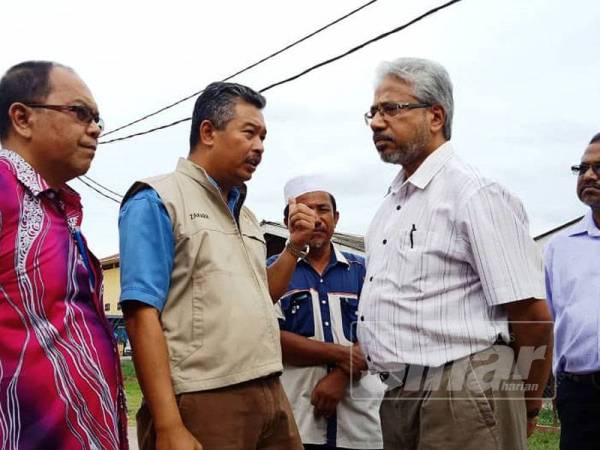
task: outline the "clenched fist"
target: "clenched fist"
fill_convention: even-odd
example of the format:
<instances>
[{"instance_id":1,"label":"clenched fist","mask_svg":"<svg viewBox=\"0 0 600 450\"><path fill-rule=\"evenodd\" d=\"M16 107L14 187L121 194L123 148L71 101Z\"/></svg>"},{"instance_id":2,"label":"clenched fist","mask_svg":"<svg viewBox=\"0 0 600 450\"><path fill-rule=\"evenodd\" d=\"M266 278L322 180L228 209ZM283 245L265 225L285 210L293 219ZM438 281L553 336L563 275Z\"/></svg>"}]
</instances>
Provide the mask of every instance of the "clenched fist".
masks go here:
<instances>
[{"instance_id":1,"label":"clenched fist","mask_svg":"<svg viewBox=\"0 0 600 450\"><path fill-rule=\"evenodd\" d=\"M315 226L318 219L317 213L303 203L296 203L296 201L293 197L288 200L289 211L288 214L288 222L287 224L290 235L290 242L295 246L299 248L304 248L310 240L315 229Z\"/></svg>"}]
</instances>

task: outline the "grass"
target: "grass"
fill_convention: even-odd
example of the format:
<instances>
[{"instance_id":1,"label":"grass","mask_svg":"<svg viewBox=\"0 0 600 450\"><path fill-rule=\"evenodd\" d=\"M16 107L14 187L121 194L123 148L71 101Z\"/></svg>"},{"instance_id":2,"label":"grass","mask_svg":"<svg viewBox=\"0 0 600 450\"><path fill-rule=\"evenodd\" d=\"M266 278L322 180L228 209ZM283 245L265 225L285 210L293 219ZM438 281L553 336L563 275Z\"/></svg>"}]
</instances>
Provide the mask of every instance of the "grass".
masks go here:
<instances>
[{"instance_id":1,"label":"grass","mask_svg":"<svg viewBox=\"0 0 600 450\"><path fill-rule=\"evenodd\" d=\"M131 360L122 360L121 362L128 405L128 412L129 426L135 426L135 415L141 404L142 394L136 377L134 368ZM537 431L528 441L528 450L559 450L559 432L541 432ZM552 425L552 413L549 404L542 409L538 422L542 425Z\"/></svg>"},{"instance_id":2,"label":"grass","mask_svg":"<svg viewBox=\"0 0 600 450\"><path fill-rule=\"evenodd\" d=\"M559 450L559 433L555 432L541 432L537 431L528 439L528 450Z\"/></svg>"},{"instance_id":3,"label":"grass","mask_svg":"<svg viewBox=\"0 0 600 450\"><path fill-rule=\"evenodd\" d=\"M128 407L128 416L129 426L135 426L135 416L141 404L142 396L141 390L136 377L133 362L130 360L121 360L121 364L123 375Z\"/></svg>"},{"instance_id":4,"label":"grass","mask_svg":"<svg viewBox=\"0 0 600 450\"><path fill-rule=\"evenodd\" d=\"M533 436L529 440L529 450L559 450L559 432L544 432L536 431ZM545 404L540 413L538 421L539 425L553 426L553 417L550 403L545 403Z\"/></svg>"}]
</instances>

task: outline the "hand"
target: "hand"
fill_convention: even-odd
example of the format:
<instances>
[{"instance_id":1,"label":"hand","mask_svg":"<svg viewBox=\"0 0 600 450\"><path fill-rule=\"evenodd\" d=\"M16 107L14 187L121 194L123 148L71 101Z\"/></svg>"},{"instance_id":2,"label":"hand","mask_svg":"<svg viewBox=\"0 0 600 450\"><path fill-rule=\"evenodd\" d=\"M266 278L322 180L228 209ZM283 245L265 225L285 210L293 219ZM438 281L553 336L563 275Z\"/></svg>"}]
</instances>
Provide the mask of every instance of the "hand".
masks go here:
<instances>
[{"instance_id":1,"label":"hand","mask_svg":"<svg viewBox=\"0 0 600 450\"><path fill-rule=\"evenodd\" d=\"M334 368L333 370L319 381L313 390L311 397L311 402L314 406L317 414L326 418L333 416L336 412L337 404L343 399L346 394L349 381L348 375L338 368Z\"/></svg>"},{"instance_id":2,"label":"hand","mask_svg":"<svg viewBox=\"0 0 600 450\"><path fill-rule=\"evenodd\" d=\"M533 417L535 418L527 419L527 436L528 438L532 435L536 428L538 420L538 417Z\"/></svg>"},{"instance_id":3,"label":"hand","mask_svg":"<svg viewBox=\"0 0 600 450\"><path fill-rule=\"evenodd\" d=\"M288 215L288 229L290 233L290 242L295 246L299 248L304 248L310 240L314 231L317 219L317 215L314 211L304 204L300 203L298 204L294 198L290 198L288 201L289 210Z\"/></svg>"},{"instance_id":4,"label":"hand","mask_svg":"<svg viewBox=\"0 0 600 450\"><path fill-rule=\"evenodd\" d=\"M368 368L365 358L358 344L354 344L353 346L341 346L341 351L340 356L336 362L336 365L344 371L353 380L360 379L362 375Z\"/></svg>"},{"instance_id":5,"label":"hand","mask_svg":"<svg viewBox=\"0 0 600 450\"><path fill-rule=\"evenodd\" d=\"M181 425L171 427L163 431L156 431L156 450L203 450L202 446L185 427L182 423Z\"/></svg>"},{"instance_id":6,"label":"hand","mask_svg":"<svg viewBox=\"0 0 600 450\"><path fill-rule=\"evenodd\" d=\"M526 410L528 413L531 412L536 411L540 412L543 406L543 403L541 399L537 399L526 398ZM536 428L538 420L538 416L536 416L531 418L527 417L527 437L530 437L532 435Z\"/></svg>"}]
</instances>

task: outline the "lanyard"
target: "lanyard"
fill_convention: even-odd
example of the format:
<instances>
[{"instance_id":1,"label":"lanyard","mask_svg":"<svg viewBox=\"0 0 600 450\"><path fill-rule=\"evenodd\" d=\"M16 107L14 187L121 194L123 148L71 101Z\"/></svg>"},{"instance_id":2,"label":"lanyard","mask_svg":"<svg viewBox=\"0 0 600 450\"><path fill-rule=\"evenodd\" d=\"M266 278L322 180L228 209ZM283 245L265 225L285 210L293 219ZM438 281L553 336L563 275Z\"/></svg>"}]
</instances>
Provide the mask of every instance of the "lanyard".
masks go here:
<instances>
[{"instance_id":1,"label":"lanyard","mask_svg":"<svg viewBox=\"0 0 600 450\"><path fill-rule=\"evenodd\" d=\"M88 271L90 278L90 283L93 292L95 285L95 277L86 249L80 229L77 227L73 229L72 234L76 242L79 252L81 255L85 266Z\"/></svg>"},{"instance_id":2,"label":"lanyard","mask_svg":"<svg viewBox=\"0 0 600 450\"><path fill-rule=\"evenodd\" d=\"M57 193L53 191L49 196L50 198L64 215L65 221L72 237L76 243L79 253L82 257L83 263L87 270L89 275L90 288L92 292L94 292L96 283L95 277L88 255L85 243L79 227L72 225L66 215L66 211L63 202L57 199Z\"/></svg>"}]
</instances>

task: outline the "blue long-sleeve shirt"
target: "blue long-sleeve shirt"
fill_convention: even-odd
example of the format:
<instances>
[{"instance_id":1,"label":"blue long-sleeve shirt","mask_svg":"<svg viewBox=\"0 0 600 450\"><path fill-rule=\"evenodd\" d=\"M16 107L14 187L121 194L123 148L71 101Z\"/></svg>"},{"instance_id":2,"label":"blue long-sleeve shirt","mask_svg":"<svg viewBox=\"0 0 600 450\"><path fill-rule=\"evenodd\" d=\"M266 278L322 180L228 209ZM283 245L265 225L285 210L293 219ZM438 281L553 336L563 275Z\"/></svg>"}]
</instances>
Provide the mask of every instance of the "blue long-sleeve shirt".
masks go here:
<instances>
[{"instance_id":1,"label":"blue long-sleeve shirt","mask_svg":"<svg viewBox=\"0 0 600 450\"><path fill-rule=\"evenodd\" d=\"M555 321L554 331L555 341L553 368L554 373L563 372L577 373L581 374L600 371L600 230L595 224L590 210L582 220L561 233L551 240L545 249L545 275L547 295L551 311Z\"/></svg>"},{"instance_id":2,"label":"blue long-sleeve shirt","mask_svg":"<svg viewBox=\"0 0 600 450\"><path fill-rule=\"evenodd\" d=\"M170 285L170 280L174 257L174 240L170 218L162 201L154 189L149 187L134 194L122 207L119 216L120 254L120 269L121 287L120 302L135 300L152 306L161 311L165 305ZM233 215L241 194L239 189L234 187L230 190L227 205ZM213 178L208 179L219 189L217 182Z\"/></svg>"}]
</instances>

